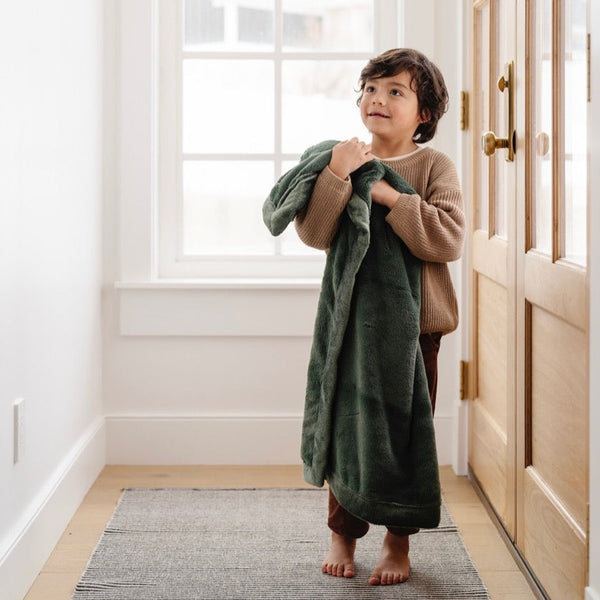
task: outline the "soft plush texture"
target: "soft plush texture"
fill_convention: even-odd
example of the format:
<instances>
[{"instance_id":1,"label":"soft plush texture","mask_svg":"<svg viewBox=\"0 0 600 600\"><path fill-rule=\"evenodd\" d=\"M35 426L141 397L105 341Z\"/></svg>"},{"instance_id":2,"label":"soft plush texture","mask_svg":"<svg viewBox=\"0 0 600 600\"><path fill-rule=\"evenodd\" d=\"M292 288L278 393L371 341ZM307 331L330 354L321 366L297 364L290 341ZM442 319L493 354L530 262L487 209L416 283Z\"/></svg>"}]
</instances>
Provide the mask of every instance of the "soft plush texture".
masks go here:
<instances>
[{"instance_id":1,"label":"soft plush texture","mask_svg":"<svg viewBox=\"0 0 600 600\"><path fill-rule=\"evenodd\" d=\"M465 218L461 190L454 164L448 156L430 147L421 147L415 151L398 157L381 159L382 163L406 180L417 194L398 194L398 200L386 217L386 221L395 233L405 242L411 253L422 260L420 329L422 333L449 333L457 327L459 317L458 304L448 264L461 256L465 230ZM301 240L311 248L328 250L338 227L340 217L352 193L352 182L338 177L326 167L317 178L309 205L294 219L294 226Z\"/></svg>"},{"instance_id":2,"label":"soft plush texture","mask_svg":"<svg viewBox=\"0 0 600 600\"><path fill-rule=\"evenodd\" d=\"M374 159L352 174L353 194L341 218L339 229L328 253L317 313L308 375L301 451L306 481L320 488L326 479L340 504L358 517L375 524L432 528L438 526L441 501L433 422L423 361L419 346L420 286L421 262L413 256L385 220L388 210L371 202L370 189L375 181L384 178L401 193L412 193L410 186L391 169ZM307 149L298 164L277 182L263 206L263 219L273 235L279 235L309 201L317 177L329 162L334 141L327 141Z\"/></svg>"}]
</instances>

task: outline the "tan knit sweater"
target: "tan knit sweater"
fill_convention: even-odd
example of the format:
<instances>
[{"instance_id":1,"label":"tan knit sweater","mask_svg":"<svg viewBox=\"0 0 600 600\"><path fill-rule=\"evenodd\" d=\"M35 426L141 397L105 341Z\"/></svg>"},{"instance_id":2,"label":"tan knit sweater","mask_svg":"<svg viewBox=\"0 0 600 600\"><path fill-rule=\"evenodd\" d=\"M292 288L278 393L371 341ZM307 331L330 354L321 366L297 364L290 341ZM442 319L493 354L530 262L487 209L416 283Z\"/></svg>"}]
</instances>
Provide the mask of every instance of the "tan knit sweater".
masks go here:
<instances>
[{"instance_id":1,"label":"tan knit sweater","mask_svg":"<svg viewBox=\"0 0 600 600\"><path fill-rule=\"evenodd\" d=\"M455 168L452 162L445 154L428 147L424 147L410 154L382 161L405 179L417 193L413 195L401 193L397 202L386 218L387 222L415 256L423 260L421 311L421 333L439 332L448 333L454 330L458 323L458 307L448 268L446 263L458 259L462 252L465 224L462 196ZM298 214L295 220L296 228L302 241L312 247L325 250L329 248L337 229L340 217L353 192L350 179L342 180L327 168L319 176L306 210Z\"/></svg>"}]
</instances>

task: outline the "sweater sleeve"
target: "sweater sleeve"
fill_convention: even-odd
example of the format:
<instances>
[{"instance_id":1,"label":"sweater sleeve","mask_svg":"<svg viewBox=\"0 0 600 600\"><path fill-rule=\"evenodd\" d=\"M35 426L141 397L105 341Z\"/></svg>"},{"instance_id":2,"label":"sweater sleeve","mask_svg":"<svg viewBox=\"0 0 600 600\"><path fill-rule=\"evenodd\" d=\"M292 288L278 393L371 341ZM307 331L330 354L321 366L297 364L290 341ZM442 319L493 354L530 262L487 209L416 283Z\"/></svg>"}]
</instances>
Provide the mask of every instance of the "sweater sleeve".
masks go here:
<instances>
[{"instance_id":1,"label":"sweater sleeve","mask_svg":"<svg viewBox=\"0 0 600 600\"><path fill-rule=\"evenodd\" d=\"M327 166L316 180L312 195L306 208L298 213L295 219L295 226L301 240L309 246L319 249L325 250L329 248L338 228L340 218L352 194L352 185L349 179L344 180L336 176Z\"/></svg>"},{"instance_id":2,"label":"sweater sleeve","mask_svg":"<svg viewBox=\"0 0 600 600\"><path fill-rule=\"evenodd\" d=\"M455 260L461 257L465 230L465 220L461 190L455 168L451 160L443 154L438 154L431 168L424 198L417 194L400 194L399 198L385 219L394 231L407 245L413 255L425 261L443 263Z\"/></svg>"}]
</instances>

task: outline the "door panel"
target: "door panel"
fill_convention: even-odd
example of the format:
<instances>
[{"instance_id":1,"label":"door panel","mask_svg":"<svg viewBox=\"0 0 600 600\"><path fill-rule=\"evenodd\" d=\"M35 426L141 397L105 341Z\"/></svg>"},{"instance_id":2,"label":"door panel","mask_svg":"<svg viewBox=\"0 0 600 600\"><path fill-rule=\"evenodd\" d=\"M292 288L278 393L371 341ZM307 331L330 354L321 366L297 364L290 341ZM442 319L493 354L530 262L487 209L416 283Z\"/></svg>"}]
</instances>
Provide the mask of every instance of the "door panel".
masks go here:
<instances>
[{"instance_id":1,"label":"door panel","mask_svg":"<svg viewBox=\"0 0 600 600\"><path fill-rule=\"evenodd\" d=\"M469 466L507 533L548 596L554 600L583 598L586 581L588 531L588 347L587 210L589 199L587 185L586 58L588 0L481 0L473 2L473 93L472 198L471 257L471 353L474 373L470 409ZM516 125L514 157L509 155L511 121ZM511 120L508 90L514 92L514 112ZM484 139L485 156L479 146L482 133L487 132Z\"/></svg>"},{"instance_id":2,"label":"door panel","mask_svg":"<svg viewBox=\"0 0 600 600\"><path fill-rule=\"evenodd\" d=\"M479 406L494 422L499 431L503 432L504 443L506 443L507 419L507 414L505 398L507 394L505 376L507 369L507 327L508 326L506 288L480 274L478 280L479 311L480 317L478 328L478 363L480 376L478 390Z\"/></svg>"},{"instance_id":3,"label":"door panel","mask_svg":"<svg viewBox=\"0 0 600 600\"><path fill-rule=\"evenodd\" d=\"M508 489L507 457L508 451L506 392L507 354L507 307L506 288L482 274L477 274L478 313L477 368L479 374L477 400L471 414L472 423L470 444L471 468L478 478L490 501L495 507L501 519L506 523L512 520L510 501L507 497Z\"/></svg>"},{"instance_id":4,"label":"door panel","mask_svg":"<svg viewBox=\"0 0 600 600\"><path fill-rule=\"evenodd\" d=\"M524 352L527 369L522 396L517 396L518 416L524 420L518 453L522 467L517 469L517 544L550 598L583 598L587 564L588 442L588 332L586 260L586 187L587 173L581 166L586 159L586 82L585 61L581 64L581 51L586 42L586 0L529 0L524 18L527 26L526 43L537 69L526 72L526 93L525 186L529 196L524 203L526 228L523 261L523 301L525 305ZM578 131L581 136L574 149L573 137Z\"/></svg>"},{"instance_id":5,"label":"door panel","mask_svg":"<svg viewBox=\"0 0 600 600\"><path fill-rule=\"evenodd\" d=\"M509 318L514 306L514 291L511 287L509 218L512 208L507 199L514 196L514 166L506 162L502 151L490 158L481 152L480 137L485 131L495 128L496 133L509 127L505 115L506 98L497 86L498 70L503 71L511 43L506 24L515 18L509 15L515 4L506 0L489 0L474 3L473 37L475 49L473 70L474 122L477 128L472 145L474 171L478 174L471 187L474 209L471 237L472 286L472 352L475 375L475 397L470 408L469 462L470 468L510 536L515 536L515 450L514 403L509 402L514 388L514 370L511 366L509 349L514 345L514 321Z\"/></svg>"},{"instance_id":6,"label":"door panel","mask_svg":"<svg viewBox=\"0 0 600 600\"><path fill-rule=\"evenodd\" d=\"M529 250L526 257L524 268L525 272L524 279L525 295L529 301L570 322L582 330L586 330L588 321L587 312L587 300L586 277L585 271L575 268L566 264L552 263L548 258Z\"/></svg>"},{"instance_id":7,"label":"door panel","mask_svg":"<svg viewBox=\"0 0 600 600\"><path fill-rule=\"evenodd\" d=\"M524 478L524 509L528 516L521 526L523 530L519 547L526 558L528 564L552 600L573 599L583 599L586 580L587 542L585 533L562 510L560 502L556 501L550 490L545 488L543 480L539 479L534 471L528 470Z\"/></svg>"},{"instance_id":8,"label":"door panel","mask_svg":"<svg viewBox=\"0 0 600 600\"><path fill-rule=\"evenodd\" d=\"M586 397L585 388L585 361L581 361L582 352L585 348L586 340L583 332L543 309L533 306L531 310L531 456L531 467L564 508L581 528L585 527L586 511L586 497L581 493L585 488L587 476L586 469L587 456L586 437L580 434L586 429L586 410L583 409L581 399Z\"/></svg>"},{"instance_id":9,"label":"door panel","mask_svg":"<svg viewBox=\"0 0 600 600\"><path fill-rule=\"evenodd\" d=\"M550 598L583 598L587 564L588 440L588 342L586 330L585 279L575 268L552 263L546 259L544 268L529 267L527 272L546 271L548 278L538 277L525 285L526 319L526 336L525 353L527 366L523 415L525 420L524 435L519 453L523 458L523 468L517 470L518 483L517 544ZM526 257L526 262L545 262L533 254Z\"/></svg>"}]
</instances>

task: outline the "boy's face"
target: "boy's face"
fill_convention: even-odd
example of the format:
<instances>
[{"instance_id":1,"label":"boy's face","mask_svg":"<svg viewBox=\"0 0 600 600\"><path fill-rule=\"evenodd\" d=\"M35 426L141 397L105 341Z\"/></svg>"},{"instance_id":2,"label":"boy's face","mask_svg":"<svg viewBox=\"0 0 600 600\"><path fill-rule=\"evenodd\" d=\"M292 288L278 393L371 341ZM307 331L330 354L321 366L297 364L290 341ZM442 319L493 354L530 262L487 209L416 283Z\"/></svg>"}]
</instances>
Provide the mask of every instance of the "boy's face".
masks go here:
<instances>
[{"instance_id":1,"label":"boy's face","mask_svg":"<svg viewBox=\"0 0 600 600\"><path fill-rule=\"evenodd\" d=\"M370 79L365 84L360 105L360 109L362 121L373 136L385 138L398 142L411 140L419 124L423 122L420 116L417 94L411 87L412 76L407 72L402 72L393 76Z\"/></svg>"}]
</instances>

